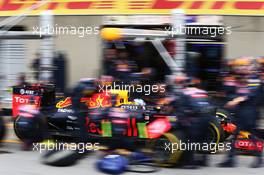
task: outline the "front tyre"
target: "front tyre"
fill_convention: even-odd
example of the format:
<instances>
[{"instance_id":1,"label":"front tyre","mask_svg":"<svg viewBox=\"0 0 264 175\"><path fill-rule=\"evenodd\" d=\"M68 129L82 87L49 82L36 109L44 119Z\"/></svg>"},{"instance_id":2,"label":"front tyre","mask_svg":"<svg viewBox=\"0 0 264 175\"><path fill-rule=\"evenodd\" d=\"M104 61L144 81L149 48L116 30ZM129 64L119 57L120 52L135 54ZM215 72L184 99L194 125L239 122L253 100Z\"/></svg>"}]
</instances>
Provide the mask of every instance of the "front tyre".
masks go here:
<instances>
[{"instance_id":1,"label":"front tyre","mask_svg":"<svg viewBox=\"0 0 264 175\"><path fill-rule=\"evenodd\" d=\"M184 153L182 150L178 149L177 148L182 140L185 139L183 132L178 131L174 132L171 132L163 134L160 138L154 140L153 147L152 147L154 154L155 159L158 165L165 167L169 167L179 165L177 164L181 163L181 159L184 157Z\"/></svg>"}]
</instances>

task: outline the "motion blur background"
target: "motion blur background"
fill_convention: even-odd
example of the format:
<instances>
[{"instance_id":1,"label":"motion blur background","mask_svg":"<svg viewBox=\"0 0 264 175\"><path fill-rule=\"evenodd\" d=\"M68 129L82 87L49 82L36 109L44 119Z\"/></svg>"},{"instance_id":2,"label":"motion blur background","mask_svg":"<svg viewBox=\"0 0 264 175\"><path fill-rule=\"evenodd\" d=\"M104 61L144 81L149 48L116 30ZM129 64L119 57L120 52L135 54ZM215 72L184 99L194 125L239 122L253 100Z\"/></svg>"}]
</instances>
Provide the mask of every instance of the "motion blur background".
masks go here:
<instances>
[{"instance_id":1,"label":"motion blur background","mask_svg":"<svg viewBox=\"0 0 264 175\"><path fill-rule=\"evenodd\" d=\"M259 58L264 56L263 44L264 40L264 2L260 0L243 1L235 0L214 1L210 0L184 0L180 1L168 0L144 0L140 1L134 0L55 0L51 1L39 0L0 0L0 32L0 51L0 91L2 108L9 110L12 108L12 87L18 84L22 74L26 74L26 81L30 83L37 82L34 66L34 62L47 49L49 53L53 53L52 58L63 57L64 63L50 67L53 72L59 67L63 67L62 74L57 74L57 79L62 81L60 86L66 89L73 87L82 77L99 77L104 71L105 48L109 46L124 46L128 43L108 43L102 39L99 32L85 35L81 38L79 34L56 34L52 36L52 40L47 42L49 46L45 47L44 39L34 32L34 28L41 26L45 21L55 27L65 27L72 28L87 27L99 29L109 26L119 27L163 30L172 23L172 9L183 9L186 16L185 25L192 26L217 26L230 27L231 33L214 37L199 35L187 35L186 48L186 63L192 62L189 68L198 70L197 77L206 83L207 90L217 92L219 78L223 63L229 60L245 56ZM4 166L8 169L1 171L7 174L12 167L12 162L20 158L23 163L17 166L23 169L27 165L33 168L28 168L24 171L17 171L17 174L27 174L38 171L42 174L46 174L46 167L39 165L36 153L28 153L16 151L16 146L11 145L11 150L16 153L13 157L4 156L0 155L0 159L5 158ZM78 172L82 174L87 173L89 168L93 169L94 158L87 168L83 162L76 169L66 168L72 173ZM17 34L10 39L6 38L5 28L9 27L10 31L31 32L29 38L21 33ZM154 52L143 56L139 59L145 59L150 63L162 58ZM9 141L13 144L15 137L9 122ZM217 173L212 167L199 172L197 174ZM163 66L162 70L166 75L168 67L155 63L158 69ZM59 169L51 168L49 174L62 173ZM42 14L48 10L51 16L50 21ZM176 172L165 169L162 174L175 174ZM219 162L223 155L212 158L213 162ZM199 60L197 64L193 64L191 54ZM242 166L248 162L248 158L243 158ZM255 172L247 169L244 174ZM232 174L236 173L241 174L236 170L232 170ZM35 7L40 3L44 3L39 7ZM177 173L187 173L181 170ZM2 167L0 162L0 174ZM34 162L29 164L24 162Z\"/></svg>"},{"instance_id":2,"label":"motion blur background","mask_svg":"<svg viewBox=\"0 0 264 175\"><path fill-rule=\"evenodd\" d=\"M221 47L221 51L210 59L219 60L218 65L225 59L227 60L243 56L249 56L258 57L263 55L263 49L261 46L264 41L263 28L264 30L264 17L258 16L249 16L245 15L241 16L222 16L204 15L200 17L196 15L195 18L202 18L202 21L205 25L210 26L212 21L218 25L229 27L231 27L231 34L221 36L221 40L216 42L218 43L213 42L212 45L216 44ZM54 37L54 53L59 52L64 54L67 61L66 87L72 87L80 78L87 77L98 77L102 72L102 61L104 53L104 46L101 38L99 34L91 34L81 37L78 35L63 34L62 32ZM31 65L36 57L36 53L41 53L41 44L42 40L38 39L32 40L19 40L19 42L22 46L20 59L15 70L13 61L3 57L1 57L2 67L2 75L11 75L6 79L1 80L6 82L2 86L2 90L6 91L11 86L16 85L19 73L26 73L28 81L33 81L33 71ZM53 25L57 27L92 27L90 28L101 27L104 25L104 21L110 21L111 17L87 15L71 15L63 16L54 16L54 20ZM33 31L34 27L40 27L40 16L28 16L16 24L18 30ZM119 19L121 24L122 23L129 27L133 27L141 16L125 21L125 19L129 19L131 16L123 15L121 16L113 16L117 21L111 24L117 24ZM162 22L162 18L160 18L155 21L155 16L149 14L149 23L146 16L144 23L147 25L154 21L155 26L163 25L168 21L169 15L158 15L165 18L165 23ZM2 48L7 43L15 40L2 40ZM10 104L10 93L8 93L5 98L7 98ZM2 20L7 17L1 17ZM12 59L12 55L11 53L10 59ZM17 43L18 39L14 41ZM199 42L202 44L206 42Z\"/></svg>"},{"instance_id":3,"label":"motion blur background","mask_svg":"<svg viewBox=\"0 0 264 175\"><path fill-rule=\"evenodd\" d=\"M100 35L91 35L93 34L81 38L76 35L59 35L55 37L55 50L66 53L69 63L69 86L72 85L82 77L93 77L98 75L102 67L101 63L103 52L101 39ZM225 26L231 26L232 34L225 36L225 40L223 41L224 49L222 57L226 59L229 59L242 56L260 56L264 55L263 50L261 46L264 41L263 28L264 30L264 17L256 16L246 16L222 16L222 24ZM72 15L66 16L54 16L54 24L61 26L67 26L84 27L89 26L94 27L103 25L103 16L88 16L84 15L80 16ZM35 53L39 50L41 40L31 40L29 41L25 41L25 58L24 65L26 72L30 71L29 65L35 57ZM26 30L32 30L34 26L39 26L39 17L28 16L22 21L17 24L26 28Z\"/></svg>"}]
</instances>

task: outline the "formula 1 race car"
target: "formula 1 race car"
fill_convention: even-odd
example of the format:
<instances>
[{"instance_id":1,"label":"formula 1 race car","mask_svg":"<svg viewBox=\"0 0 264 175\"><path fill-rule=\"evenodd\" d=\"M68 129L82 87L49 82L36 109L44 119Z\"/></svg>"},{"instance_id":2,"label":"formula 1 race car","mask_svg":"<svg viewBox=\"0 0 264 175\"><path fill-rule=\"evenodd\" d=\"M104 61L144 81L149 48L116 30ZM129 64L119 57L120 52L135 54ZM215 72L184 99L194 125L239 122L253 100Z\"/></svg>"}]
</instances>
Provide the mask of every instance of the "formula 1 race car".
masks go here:
<instances>
[{"instance_id":1,"label":"formula 1 race car","mask_svg":"<svg viewBox=\"0 0 264 175\"><path fill-rule=\"evenodd\" d=\"M139 105L133 102L129 102L127 93L114 91L112 95L108 93L94 93L92 97L86 98L80 98L79 102L89 107L85 110L80 112L85 118L81 127L80 122L74 111L71 97L67 97L60 100L54 105L49 105L39 108L35 104L27 105L20 109L18 115L14 121L14 127L16 135L23 140L41 141L44 129L48 129L49 135L56 139L67 138L75 139L76 133L85 132L80 135L85 135L86 140L116 147L116 143L120 146L128 145L132 147L144 146L142 147L150 146L153 151L163 159L158 159L162 165L166 165L177 164L184 154L180 151L158 153L161 151L161 143L167 142L170 143L177 143L182 140L186 140L186 134L178 128L179 122L177 116L171 116L162 112L162 107ZM228 125L221 112L217 114L219 117L213 116L211 121L207 140L209 143L213 142L217 144L226 138L223 125ZM52 104L47 102L40 102L40 104ZM115 96L115 105L113 105L113 96ZM55 99L53 98L40 98L41 101L44 99ZM126 143L121 144L124 139ZM44 92L45 88L40 91Z\"/></svg>"}]
</instances>

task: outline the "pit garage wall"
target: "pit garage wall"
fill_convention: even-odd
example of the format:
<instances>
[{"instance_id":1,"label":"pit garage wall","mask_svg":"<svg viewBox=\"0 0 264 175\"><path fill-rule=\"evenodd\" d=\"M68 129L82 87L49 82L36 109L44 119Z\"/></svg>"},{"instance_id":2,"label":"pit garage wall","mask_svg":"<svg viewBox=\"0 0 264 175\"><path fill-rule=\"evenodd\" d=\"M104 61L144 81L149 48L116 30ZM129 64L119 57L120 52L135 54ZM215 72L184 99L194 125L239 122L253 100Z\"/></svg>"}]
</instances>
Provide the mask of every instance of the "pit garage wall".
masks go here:
<instances>
[{"instance_id":1,"label":"pit garage wall","mask_svg":"<svg viewBox=\"0 0 264 175\"><path fill-rule=\"evenodd\" d=\"M68 73L69 75L69 81L68 86L72 85L82 77L92 77L98 75L100 69L102 49L101 46L102 46L101 42L100 37L95 35L87 36L83 38L79 38L78 36L64 35L60 35L55 38L55 44L56 50L65 51L68 57L68 61L69 69ZM224 16L224 22L226 26L233 26L232 34L227 36L226 39L227 43L226 48L226 58L232 58L245 55L255 56L264 55L264 17L253 17L231 16ZM80 26L100 26L102 21L102 17L96 16L55 16L55 24L62 26L68 26L68 25L77 27ZM34 53L39 49L39 41L31 41L26 42L28 47L28 51L26 52L27 64L28 66L34 57ZM27 26L28 30L32 30L32 27L37 25L38 27L39 22L37 17L27 17L19 24Z\"/></svg>"},{"instance_id":2,"label":"pit garage wall","mask_svg":"<svg viewBox=\"0 0 264 175\"><path fill-rule=\"evenodd\" d=\"M226 26L232 26L232 34L227 36L226 37L227 46L226 47L226 58L233 58L241 56L264 56L264 17L252 17L232 16L225 16L224 18L224 22Z\"/></svg>"},{"instance_id":3,"label":"pit garage wall","mask_svg":"<svg viewBox=\"0 0 264 175\"><path fill-rule=\"evenodd\" d=\"M59 35L54 38L55 43L55 50L64 52L67 56L68 60L68 83L67 83L69 87L81 78L86 77L94 77L98 75L100 70L101 62L101 41L99 35L89 35L82 38L77 35ZM56 24L63 27L67 26L80 27L84 27L89 26L93 27L100 26L102 21L102 17L98 16L56 16L55 19L54 25ZM30 64L35 57L35 52L40 50L40 40L30 40L26 41L27 48L26 54L27 62L26 60L28 74L30 78L30 71L32 71L29 67ZM39 17L27 17L18 24L23 25L27 27L27 30L33 30L33 26L39 26Z\"/></svg>"}]
</instances>

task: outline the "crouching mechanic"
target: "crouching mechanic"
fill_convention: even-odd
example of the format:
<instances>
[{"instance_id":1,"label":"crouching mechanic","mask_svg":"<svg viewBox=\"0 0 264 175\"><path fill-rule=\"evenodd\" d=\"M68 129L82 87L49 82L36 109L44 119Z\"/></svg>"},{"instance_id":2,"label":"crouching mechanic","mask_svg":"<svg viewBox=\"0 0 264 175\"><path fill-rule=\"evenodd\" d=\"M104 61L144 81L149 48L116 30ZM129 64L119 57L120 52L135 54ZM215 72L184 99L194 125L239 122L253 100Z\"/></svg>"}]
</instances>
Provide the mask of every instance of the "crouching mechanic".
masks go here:
<instances>
[{"instance_id":1,"label":"crouching mechanic","mask_svg":"<svg viewBox=\"0 0 264 175\"><path fill-rule=\"evenodd\" d=\"M87 134L85 126L86 118L87 114L88 116L88 111L87 106L85 103L81 103L81 98L85 97L88 98L93 96L93 94L97 93L97 88L98 90L96 79L88 78L86 79L81 79L78 83L73 89L73 91L71 95L72 99L72 107L76 116L78 120L77 124L78 126L77 127L81 129L77 130L76 129L75 136L76 142L85 142L87 137Z\"/></svg>"},{"instance_id":2,"label":"crouching mechanic","mask_svg":"<svg viewBox=\"0 0 264 175\"><path fill-rule=\"evenodd\" d=\"M181 127L187 134L188 140L192 143L199 143L197 144L207 143L207 134L209 131L210 121L213 115L215 115L215 111L209 102L207 92L203 90L196 87L195 88L196 84L191 84L187 81L187 77L176 77L176 84L178 87L178 92L176 92L176 99L174 105ZM203 153L199 159L197 152L204 151L202 150L196 150L190 149L192 150L187 150L188 155L186 168L196 168L199 166L207 166L207 155Z\"/></svg>"}]
</instances>

